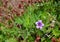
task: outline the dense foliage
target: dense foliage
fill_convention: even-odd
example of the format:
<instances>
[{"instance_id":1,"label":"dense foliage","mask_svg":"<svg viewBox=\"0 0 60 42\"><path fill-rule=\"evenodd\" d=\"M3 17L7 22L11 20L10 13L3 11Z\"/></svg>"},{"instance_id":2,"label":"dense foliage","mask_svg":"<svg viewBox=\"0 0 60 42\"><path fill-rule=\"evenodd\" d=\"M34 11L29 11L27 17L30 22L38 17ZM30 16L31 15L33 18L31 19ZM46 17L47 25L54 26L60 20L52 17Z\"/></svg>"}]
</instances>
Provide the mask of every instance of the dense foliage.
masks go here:
<instances>
[{"instance_id":1,"label":"dense foliage","mask_svg":"<svg viewBox=\"0 0 60 42\"><path fill-rule=\"evenodd\" d=\"M60 42L60 1L57 1L53 0L55 1L51 0L49 1L43 1L39 3L36 3L32 5L30 5L27 7L26 8L25 13L24 11L23 15L18 17L19 16L15 16L12 24L11 23L11 22L9 19L8 24L10 24L12 25L12 27L8 27L6 26L2 23L0 23L0 42ZM42 21L44 24L45 25L41 28L43 29L36 28L36 24L35 23L39 20L43 20Z\"/></svg>"}]
</instances>

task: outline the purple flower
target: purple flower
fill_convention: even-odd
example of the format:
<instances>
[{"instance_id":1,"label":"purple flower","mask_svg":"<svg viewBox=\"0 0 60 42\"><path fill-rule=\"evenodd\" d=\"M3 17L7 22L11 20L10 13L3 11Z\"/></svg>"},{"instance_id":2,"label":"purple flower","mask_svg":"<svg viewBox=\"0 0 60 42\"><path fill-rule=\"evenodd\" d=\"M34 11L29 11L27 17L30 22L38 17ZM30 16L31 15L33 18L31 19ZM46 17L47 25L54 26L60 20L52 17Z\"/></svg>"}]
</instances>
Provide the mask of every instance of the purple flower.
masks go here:
<instances>
[{"instance_id":1,"label":"purple flower","mask_svg":"<svg viewBox=\"0 0 60 42\"><path fill-rule=\"evenodd\" d=\"M38 20L35 24L36 24L36 28L41 29L43 29L41 28L45 25L42 23L42 20Z\"/></svg>"}]
</instances>

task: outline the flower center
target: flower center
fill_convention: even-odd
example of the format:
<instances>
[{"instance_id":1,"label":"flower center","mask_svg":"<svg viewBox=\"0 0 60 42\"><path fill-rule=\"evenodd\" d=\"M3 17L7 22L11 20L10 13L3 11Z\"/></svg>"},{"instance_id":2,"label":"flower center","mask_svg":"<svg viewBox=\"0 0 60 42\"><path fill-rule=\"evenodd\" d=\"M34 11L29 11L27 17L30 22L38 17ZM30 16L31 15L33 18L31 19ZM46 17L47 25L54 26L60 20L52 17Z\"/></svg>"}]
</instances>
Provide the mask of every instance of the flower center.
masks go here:
<instances>
[{"instance_id":1,"label":"flower center","mask_svg":"<svg viewBox=\"0 0 60 42\"><path fill-rule=\"evenodd\" d=\"M38 26L42 26L42 23L38 22Z\"/></svg>"}]
</instances>

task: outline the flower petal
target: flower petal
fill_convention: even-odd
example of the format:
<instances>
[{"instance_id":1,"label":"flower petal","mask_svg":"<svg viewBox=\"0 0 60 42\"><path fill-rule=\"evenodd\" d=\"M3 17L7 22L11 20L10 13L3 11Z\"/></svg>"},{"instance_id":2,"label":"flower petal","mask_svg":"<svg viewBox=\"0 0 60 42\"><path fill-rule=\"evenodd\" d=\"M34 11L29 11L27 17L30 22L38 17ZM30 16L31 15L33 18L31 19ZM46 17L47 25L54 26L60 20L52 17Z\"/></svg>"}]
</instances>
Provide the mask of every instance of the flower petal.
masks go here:
<instances>
[{"instance_id":1,"label":"flower petal","mask_svg":"<svg viewBox=\"0 0 60 42\"><path fill-rule=\"evenodd\" d=\"M39 20L37 21L42 23L42 20Z\"/></svg>"},{"instance_id":2,"label":"flower petal","mask_svg":"<svg viewBox=\"0 0 60 42\"><path fill-rule=\"evenodd\" d=\"M42 25L41 27L38 28L42 29Z\"/></svg>"},{"instance_id":3,"label":"flower petal","mask_svg":"<svg viewBox=\"0 0 60 42\"><path fill-rule=\"evenodd\" d=\"M36 28L41 28L38 26L36 26Z\"/></svg>"},{"instance_id":4,"label":"flower petal","mask_svg":"<svg viewBox=\"0 0 60 42\"><path fill-rule=\"evenodd\" d=\"M43 26L44 26L43 22L42 25Z\"/></svg>"},{"instance_id":5,"label":"flower petal","mask_svg":"<svg viewBox=\"0 0 60 42\"><path fill-rule=\"evenodd\" d=\"M34 23L37 25L38 23L39 22Z\"/></svg>"}]
</instances>

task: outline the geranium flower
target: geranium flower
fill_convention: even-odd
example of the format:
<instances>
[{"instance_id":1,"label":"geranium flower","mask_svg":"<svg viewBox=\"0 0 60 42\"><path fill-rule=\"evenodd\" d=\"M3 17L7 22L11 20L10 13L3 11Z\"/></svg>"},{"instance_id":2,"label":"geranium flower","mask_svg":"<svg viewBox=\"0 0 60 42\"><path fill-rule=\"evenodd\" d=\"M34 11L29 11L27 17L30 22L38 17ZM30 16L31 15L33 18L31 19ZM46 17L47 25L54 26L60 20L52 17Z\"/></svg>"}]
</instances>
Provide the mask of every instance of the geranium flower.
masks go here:
<instances>
[{"instance_id":1,"label":"geranium flower","mask_svg":"<svg viewBox=\"0 0 60 42\"><path fill-rule=\"evenodd\" d=\"M35 24L36 24L36 28L41 29L43 29L41 28L45 25L42 23L42 20L38 20Z\"/></svg>"}]
</instances>

